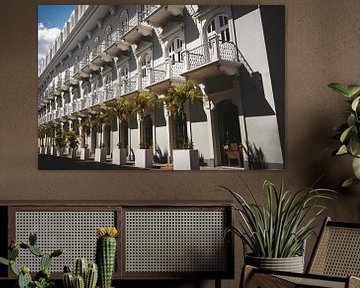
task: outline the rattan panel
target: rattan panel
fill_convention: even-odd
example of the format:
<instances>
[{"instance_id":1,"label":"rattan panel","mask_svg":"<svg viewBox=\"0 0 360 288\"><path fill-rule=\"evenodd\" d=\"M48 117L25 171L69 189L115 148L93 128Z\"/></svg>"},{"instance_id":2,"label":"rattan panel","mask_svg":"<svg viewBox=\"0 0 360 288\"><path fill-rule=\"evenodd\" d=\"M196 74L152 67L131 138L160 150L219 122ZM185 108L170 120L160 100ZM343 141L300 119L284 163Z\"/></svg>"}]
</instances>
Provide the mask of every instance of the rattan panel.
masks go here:
<instances>
[{"instance_id":1,"label":"rattan panel","mask_svg":"<svg viewBox=\"0 0 360 288\"><path fill-rule=\"evenodd\" d=\"M200 210L196 211L182 210L145 210L137 211L126 211L125 216L126 225L125 230L125 247L126 251L125 268L125 272L149 273L154 272L221 272L226 271L226 251L223 237L223 233L226 223L226 217L224 211L210 211Z\"/></svg>"},{"instance_id":2,"label":"rattan panel","mask_svg":"<svg viewBox=\"0 0 360 288\"><path fill-rule=\"evenodd\" d=\"M326 227L323 234L322 240L320 244L313 264L310 270L310 273L335 276L353 276L360 277L360 229L349 228L345 227Z\"/></svg>"},{"instance_id":3,"label":"rattan panel","mask_svg":"<svg viewBox=\"0 0 360 288\"><path fill-rule=\"evenodd\" d=\"M27 242L30 231L36 231L38 240L37 246L45 252L50 253L59 248L64 248L65 253L54 260L50 268L52 272L62 272L64 265L72 265L75 259L79 257L85 257L89 260L95 260L96 236L96 228L104 226L115 226L115 211L16 211L16 242L24 241ZM21 251L18 258L18 262L28 265L32 271L39 271L39 258L26 251Z\"/></svg>"}]
</instances>

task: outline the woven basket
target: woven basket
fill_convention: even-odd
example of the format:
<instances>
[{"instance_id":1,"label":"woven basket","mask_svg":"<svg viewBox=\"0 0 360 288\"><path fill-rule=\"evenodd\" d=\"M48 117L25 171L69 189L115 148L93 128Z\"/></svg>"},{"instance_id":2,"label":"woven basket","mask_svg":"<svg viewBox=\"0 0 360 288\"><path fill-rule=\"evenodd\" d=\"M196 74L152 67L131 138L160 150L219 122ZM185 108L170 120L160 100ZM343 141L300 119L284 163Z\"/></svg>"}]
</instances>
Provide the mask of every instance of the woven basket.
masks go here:
<instances>
[{"instance_id":1,"label":"woven basket","mask_svg":"<svg viewBox=\"0 0 360 288\"><path fill-rule=\"evenodd\" d=\"M246 255L245 259L245 263L252 266L259 268L272 270L279 271L293 272L302 273L304 272L304 256L298 256L286 258L269 258L255 257L250 255Z\"/></svg>"}]
</instances>

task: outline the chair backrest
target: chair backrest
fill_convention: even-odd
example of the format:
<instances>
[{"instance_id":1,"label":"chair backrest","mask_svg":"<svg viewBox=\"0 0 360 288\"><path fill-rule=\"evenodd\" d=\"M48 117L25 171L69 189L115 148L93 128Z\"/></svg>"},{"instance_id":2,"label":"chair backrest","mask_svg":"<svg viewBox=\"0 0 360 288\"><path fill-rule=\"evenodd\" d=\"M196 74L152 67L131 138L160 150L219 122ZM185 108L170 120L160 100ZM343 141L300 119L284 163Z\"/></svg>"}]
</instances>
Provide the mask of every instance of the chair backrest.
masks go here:
<instances>
[{"instance_id":1,"label":"chair backrest","mask_svg":"<svg viewBox=\"0 0 360 288\"><path fill-rule=\"evenodd\" d=\"M311 257L307 271L307 273L322 275L337 276L353 276L360 277L360 223L349 223L335 222L328 218L326 218L324 223L313 253Z\"/></svg>"}]
</instances>

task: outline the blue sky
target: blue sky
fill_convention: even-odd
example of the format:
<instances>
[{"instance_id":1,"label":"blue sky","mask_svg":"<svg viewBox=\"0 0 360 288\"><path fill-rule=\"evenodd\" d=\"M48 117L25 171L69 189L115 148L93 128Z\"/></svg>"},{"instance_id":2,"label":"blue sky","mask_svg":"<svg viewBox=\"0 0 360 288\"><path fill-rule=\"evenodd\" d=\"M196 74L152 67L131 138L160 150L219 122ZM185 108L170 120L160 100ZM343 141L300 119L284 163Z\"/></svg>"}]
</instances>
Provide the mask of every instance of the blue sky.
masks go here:
<instances>
[{"instance_id":1,"label":"blue sky","mask_svg":"<svg viewBox=\"0 0 360 288\"><path fill-rule=\"evenodd\" d=\"M38 5L38 64L40 64L46 53L53 44L55 40L58 36L65 23L69 18L72 11L75 7L74 5Z\"/></svg>"}]
</instances>

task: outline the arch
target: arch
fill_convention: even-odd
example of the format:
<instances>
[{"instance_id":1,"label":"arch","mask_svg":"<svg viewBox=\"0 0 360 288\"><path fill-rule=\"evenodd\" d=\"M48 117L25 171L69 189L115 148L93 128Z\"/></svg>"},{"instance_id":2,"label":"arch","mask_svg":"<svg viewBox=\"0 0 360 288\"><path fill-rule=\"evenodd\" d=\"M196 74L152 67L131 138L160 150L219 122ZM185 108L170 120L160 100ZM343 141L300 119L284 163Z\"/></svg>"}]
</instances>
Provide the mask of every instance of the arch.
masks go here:
<instances>
[{"instance_id":1,"label":"arch","mask_svg":"<svg viewBox=\"0 0 360 288\"><path fill-rule=\"evenodd\" d=\"M220 40L222 43L231 41L230 31L229 18L226 14L222 13L223 14L218 14L209 20L208 20L204 26L204 34L207 35L207 40L208 40L214 36L218 35Z\"/></svg>"},{"instance_id":2,"label":"arch","mask_svg":"<svg viewBox=\"0 0 360 288\"><path fill-rule=\"evenodd\" d=\"M129 23L129 19L127 10L123 10L120 15L119 18L118 29L122 35L123 34L126 33L127 29L128 31Z\"/></svg>"},{"instance_id":3,"label":"arch","mask_svg":"<svg viewBox=\"0 0 360 288\"><path fill-rule=\"evenodd\" d=\"M177 62L183 62L183 57L182 52L184 49L183 44L184 46L184 42L182 37L176 37L169 41L169 44L167 48L168 56L171 60L173 64Z\"/></svg>"},{"instance_id":4,"label":"arch","mask_svg":"<svg viewBox=\"0 0 360 288\"><path fill-rule=\"evenodd\" d=\"M238 147L241 143L241 134L240 129L238 107L229 99L225 99L217 104L215 110L217 121L217 134L219 146L217 148L220 153L220 161L222 165L229 165L229 160L227 156L227 148L231 145ZM239 160L238 166L242 166L244 164Z\"/></svg>"}]
</instances>

